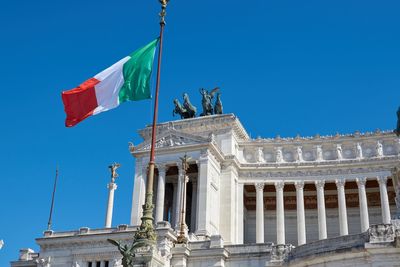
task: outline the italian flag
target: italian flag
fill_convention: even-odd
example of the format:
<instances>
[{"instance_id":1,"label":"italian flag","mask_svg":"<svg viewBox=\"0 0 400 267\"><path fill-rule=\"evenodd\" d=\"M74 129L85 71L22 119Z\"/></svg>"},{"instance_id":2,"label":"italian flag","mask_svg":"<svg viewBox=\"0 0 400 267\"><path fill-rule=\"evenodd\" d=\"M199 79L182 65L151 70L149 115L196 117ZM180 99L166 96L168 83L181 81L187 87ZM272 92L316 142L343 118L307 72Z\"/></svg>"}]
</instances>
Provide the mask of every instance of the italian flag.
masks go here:
<instances>
[{"instance_id":1,"label":"italian flag","mask_svg":"<svg viewBox=\"0 0 400 267\"><path fill-rule=\"evenodd\" d=\"M66 115L67 115L65 123L66 127L71 127L88 117L114 108L126 101L136 101L151 98L150 87L150 82L155 52L159 40L158 38L150 43L134 52L98 74L84 82L76 88L62 92L62 98Z\"/></svg>"}]
</instances>

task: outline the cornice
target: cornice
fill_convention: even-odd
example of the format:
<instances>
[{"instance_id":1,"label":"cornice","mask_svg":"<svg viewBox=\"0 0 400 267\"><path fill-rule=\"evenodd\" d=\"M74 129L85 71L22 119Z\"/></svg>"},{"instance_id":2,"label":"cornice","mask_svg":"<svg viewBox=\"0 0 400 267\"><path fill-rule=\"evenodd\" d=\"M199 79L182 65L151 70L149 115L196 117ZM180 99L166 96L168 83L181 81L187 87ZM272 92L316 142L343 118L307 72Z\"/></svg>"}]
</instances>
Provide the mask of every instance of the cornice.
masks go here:
<instances>
[{"instance_id":1,"label":"cornice","mask_svg":"<svg viewBox=\"0 0 400 267\"><path fill-rule=\"evenodd\" d=\"M399 139L396 135L392 130L388 130L384 131L377 130L373 132L366 132L364 133L356 132L352 134L341 134L321 136L317 134L318 135L307 137L303 137L299 136L293 137L287 137L283 138L279 136L272 138L260 138L243 141L238 142L241 145L257 146L264 145L276 145L276 146L289 144L297 145L306 144L310 144L317 145L315 144L350 142L365 140L376 140L380 138L390 138Z\"/></svg>"},{"instance_id":2,"label":"cornice","mask_svg":"<svg viewBox=\"0 0 400 267\"><path fill-rule=\"evenodd\" d=\"M196 133L196 135L202 135L207 137L208 133L223 129L232 129L237 137L241 140L246 140L250 138L237 117L233 114L224 114L222 115L216 115L200 117L190 119L186 119L166 122L158 124L156 129L157 131L157 135L161 134L166 131L173 129L184 132L191 133ZM151 125L147 125L146 128L142 129L138 131L139 135L145 140L149 140L151 136Z\"/></svg>"}]
</instances>

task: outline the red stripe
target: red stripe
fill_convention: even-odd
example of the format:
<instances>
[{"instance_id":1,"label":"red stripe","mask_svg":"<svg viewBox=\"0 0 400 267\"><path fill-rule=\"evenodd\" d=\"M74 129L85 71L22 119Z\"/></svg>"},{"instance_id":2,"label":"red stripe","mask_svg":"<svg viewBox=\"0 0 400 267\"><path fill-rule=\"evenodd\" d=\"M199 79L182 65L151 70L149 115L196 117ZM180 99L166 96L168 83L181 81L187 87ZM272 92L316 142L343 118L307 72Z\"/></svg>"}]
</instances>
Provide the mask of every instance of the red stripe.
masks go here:
<instances>
[{"instance_id":1,"label":"red stripe","mask_svg":"<svg viewBox=\"0 0 400 267\"><path fill-rule=\"evenodd\" d=\"M67 116L65 122L65 127L71 127L75 125L86 118L92 115L94 110L98 105L95 92L95 85L101 81L94 78L91 78L75 88L67 91L62 92L62 98L64 105L64 109Z\"/></svg>"}]
</instances>

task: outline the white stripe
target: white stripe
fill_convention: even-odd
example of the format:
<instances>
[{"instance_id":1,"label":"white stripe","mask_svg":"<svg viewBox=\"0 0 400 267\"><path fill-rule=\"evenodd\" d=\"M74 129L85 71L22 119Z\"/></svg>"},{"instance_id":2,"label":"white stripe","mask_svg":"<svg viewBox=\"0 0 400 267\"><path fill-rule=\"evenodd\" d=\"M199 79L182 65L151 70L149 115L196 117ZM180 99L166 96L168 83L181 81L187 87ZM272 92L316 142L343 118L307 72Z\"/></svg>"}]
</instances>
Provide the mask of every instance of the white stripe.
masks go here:
<instances>
[{"instance_id":1,"label":"white stripe","mask_svg":"<svg viewBox=\"0 0 400 267\"><path fill-rule=\"evenodd\" d=\"M94 111L93 115L115 108L119 105L119 93L120 89L124 83L123 70L123 65L130 59L129 55L116 63L110 67L93 77L100 81L96 86L95 84L95 90L98 106Z\"/></svg>"}]
</instances>

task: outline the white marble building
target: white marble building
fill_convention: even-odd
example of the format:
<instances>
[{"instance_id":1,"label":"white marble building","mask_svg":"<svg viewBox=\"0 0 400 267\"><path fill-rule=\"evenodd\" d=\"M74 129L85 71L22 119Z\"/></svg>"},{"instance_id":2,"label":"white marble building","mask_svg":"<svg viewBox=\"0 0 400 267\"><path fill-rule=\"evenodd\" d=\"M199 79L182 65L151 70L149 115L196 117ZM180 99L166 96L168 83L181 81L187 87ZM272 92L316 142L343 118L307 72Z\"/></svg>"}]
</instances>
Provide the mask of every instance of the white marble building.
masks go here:
<instances>
[{"instance_id":1,"label":"white marble building","mask_svg":"<svg viewBox=\"0 0 400 267\"><path fill-rule=\"evenodd\" d=\"M175 121L159 124L157 128L156 159L157 164L154 199L158 238L158 248L166 266L327 266L400 266L400 225L397 220L392 220L396 215L396 196L397 180L392 181L392 169L400 164L400 140L391 132L356 133L347 135L262 139L251 139L237 117L231 114ZM148 127L139 131L144 143L130 147L130 152L136 161L130 225L121 225L115 228L97 229L82 228L76 231L55 233L48 230L42 238L37 239L40 249L39 254L27 249L21 250L20 260L11 263L12 267L23 266L58 266L103 267L120 266L121 257L116 249L105 240L109 238L130 241L140 221L144 199L151 129ZM179 198L183 176L179 158L186 154L191 157L187 190L186 221L188 225L190 241L187 246L174 245L181 203Z\"/></svg>"}]
</instances>

